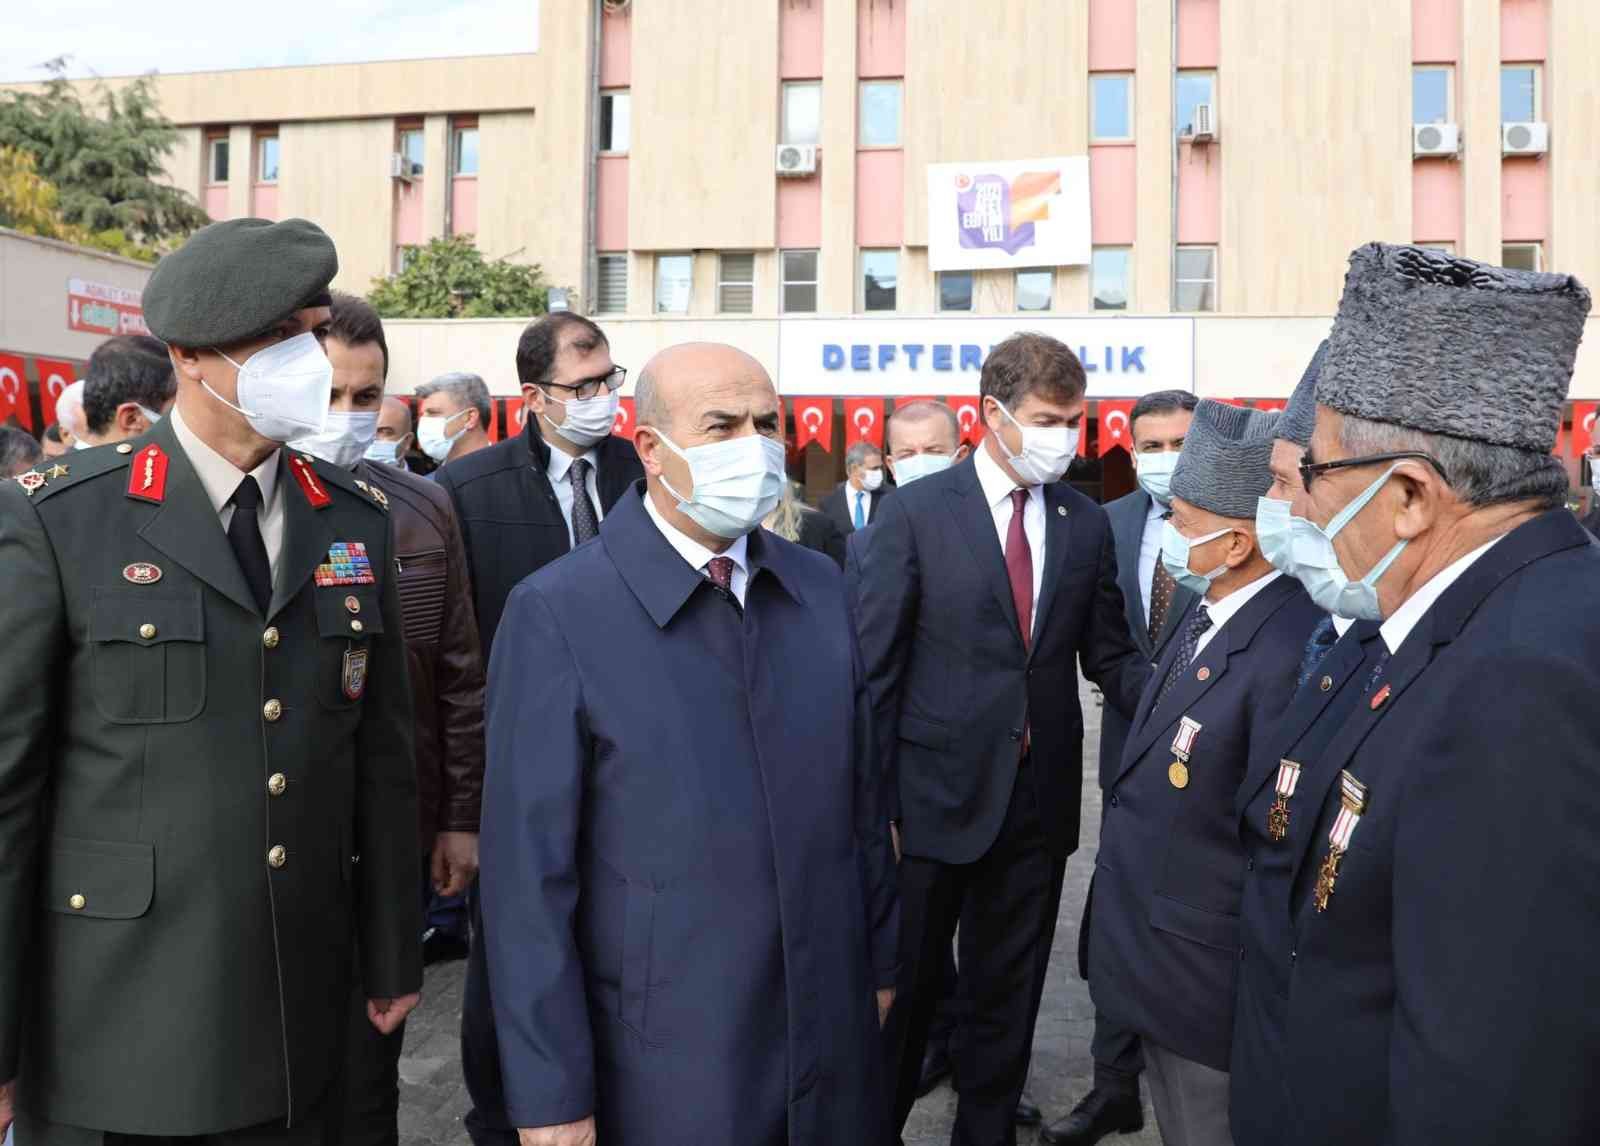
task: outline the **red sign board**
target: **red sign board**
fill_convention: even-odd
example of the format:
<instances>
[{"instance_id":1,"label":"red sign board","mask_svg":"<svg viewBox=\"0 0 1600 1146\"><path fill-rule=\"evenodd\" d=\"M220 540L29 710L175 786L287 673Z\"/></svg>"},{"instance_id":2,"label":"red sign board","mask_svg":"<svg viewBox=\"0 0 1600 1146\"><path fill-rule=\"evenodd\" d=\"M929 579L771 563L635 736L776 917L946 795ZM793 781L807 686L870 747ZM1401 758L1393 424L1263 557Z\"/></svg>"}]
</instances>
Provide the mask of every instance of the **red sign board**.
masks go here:
<instances>
[{"instance_id":1,"label":"red sign board","mask_svg":"<svg viewBox=\"0 0 1600 1146\"><path fill-rule=\"evenodd\" d=\"M70 330L103 335L144 334L150 333L142 316L141 292L134 290L72 278L68 283L68 326Z\"/></svg>"}]
</instances>

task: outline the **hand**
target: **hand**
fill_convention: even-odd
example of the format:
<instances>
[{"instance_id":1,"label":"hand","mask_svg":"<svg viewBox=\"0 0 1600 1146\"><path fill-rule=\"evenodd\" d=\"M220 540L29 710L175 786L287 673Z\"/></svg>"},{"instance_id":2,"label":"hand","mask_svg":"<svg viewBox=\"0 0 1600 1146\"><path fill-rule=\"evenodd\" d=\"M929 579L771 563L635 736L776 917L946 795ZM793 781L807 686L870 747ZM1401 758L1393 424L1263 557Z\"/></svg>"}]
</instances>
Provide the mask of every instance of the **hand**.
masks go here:
<instances>
[{"instance_id":1,"label":"hand","mask_svg":"<svg viewBox=\"0 0 1600 1146\"><path fill-rule=\"evenodd\" d=\"M4 1138L5 1134L12 1124L14 1117L13 1097L15 1089L15 1080L4 1084L0 1084L0 1139Z\"/></svg>"},{"instance_id":2,"label":"hand","mask_svg":"<svg viewBox=\"0 0 1600 1146\"><path fill-rule=\"evenodd\" d=\"M383 1035L389 1035L399 1028L409 1014L420 1003L420 993L413 993L396 998L369 998L367 1002L367 1017L377 1031Z\"/></svg>"},{"instance_id":3,"label":"hand","mask_svg":"<svg viewBox=\"0 0 1600 1146\"><path fill-rule=\"evenodd\" d=\"M473 832L442 832L437 835L431 858L431 879L434 890L442 897L459 895L467 889L479 866L478 834Z\"/></svg>"},{"instance_id":4,"label":"hand","mask_svg":"<svg viewBox=\"0 0 1600 1146\"><path fill-rule=\"evenodd\" d=\"M876 999L880 1029L884 1026L893 1004L895 997L895 988L876 990Z\"/></svg>"},{"instance_id":5,"label":"hand","mask_svg":"<svg viewBox=\"0 0 1600 1146\"><path fill-rule=\"evenodd\" d=\"M897 825L891 822L890 827L892 844L895 861L897 864L901 861L902 855L902 847L900 834Z\"/></svg>"},{"instance_id":6,"label":"hand","mask_svg":"<svg viewBox=\"0 0 1600 1146\"><path fill-rule=\"evenodd\" d=\"M520 1146L595 1146L597 1140L594 1117L590 1116L578 1122L539 1128L522 1128L518 1130Z\"/></svg>"}]
</instances>

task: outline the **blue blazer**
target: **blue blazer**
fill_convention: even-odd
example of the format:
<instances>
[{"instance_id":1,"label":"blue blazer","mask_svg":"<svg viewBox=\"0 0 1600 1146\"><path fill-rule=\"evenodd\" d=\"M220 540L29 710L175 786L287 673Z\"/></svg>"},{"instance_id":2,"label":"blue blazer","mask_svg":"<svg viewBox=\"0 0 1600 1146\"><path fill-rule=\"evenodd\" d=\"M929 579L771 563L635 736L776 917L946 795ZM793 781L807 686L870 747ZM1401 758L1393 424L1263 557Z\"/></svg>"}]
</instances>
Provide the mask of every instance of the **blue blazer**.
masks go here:
<instances>
[{"instance_id":1,"label":"blue blazer","mask_svg":"<svg viewBox=\"0 0 1600 1146\"><path fill-rule=\"evenodd\" d=\"M1098 1013L1180 1055L1222 1071L1228 1069L1238 951L1240 890L1246 867L1237 832L1234 800L1251 752L1292 696L1306 637L1320 614L1298 582L1281 575L1256 594L1221 628L1159 706L1155 698L1182 642L1171 642L1145 692L1119 770L1109 786L1089 912L1089 984ZM1176 758L1172 745L1184 716L1199 723L1182 789L1170 782L1169 767Z\"/></svg>"},{"instance_id":2,"label":"blue blazer","mask_svg":"<svg viewBox=\"0 0 1600 1146\"><path fill-rule=\"evenodd\" d=\"M840 572L829 559L758 530L749 537L750 581L742 613L673 550L644 510L641 483L606 516L597 539L525 580L510 595L489 672L487 769L482 832L482 958L468 1010L491 1006L497 1046L483 1046L483 1015L465 1020L474 1098L513 1128L565 1123L594 1113L601 1142L807 1144L874 1143L886 1133L874 990L894 983L897 915L888 827L872 753L870 715Z\"/></svg>"},{"instance_id":3,"label":"blue blazer","mask_svg":"<svg viewBox=\"0 0 1600 1146\"><path fill-rule=\"evenodd\" d=\"M1589 605L1600 590L1600 546L1563 507L1540 514L1498 540L1425 613L1373 687L1368 672L1345 679L1359 697L1322 752L1315 785L1296 796L1315 827L1297 840L1290 905L1295 921L1284 1065L1299 1124L1280 1139L1297 1143L1488 1146L1509 1141L1572 1144L1600 1142L1600 1088L1593 1083L1600 1058L1600 880L1600 751L1595 747L1595 702L1600 693L1600 618ZM1365 806L1324 911L1315 908L1315 888L1339 807L1341 770L1366 785Z\"/></svg>"},{"instance_id":4,"label":"blue blazer","mask_svg":"<svg viewBox=\"0 0 1600 1146\"><path fill-rule=\"evenodd\" d=\"M1062 481L1044 486L1047 537L1031 644L1024 646L994 520L970 456L950 469L917 480L883 503L866 544L857 546L860 630L882 759L898 795L906 853L955 865L981 858L997 838L1009 803L1027 726L1051 848L1065 856L1077 845L1081 792L1083 724L1077 689L1078 668L1103 688L1108 702L1133 710L1151 669L1129 639L1106 516L1100 507Z\"/></svg>"}]
</instances>

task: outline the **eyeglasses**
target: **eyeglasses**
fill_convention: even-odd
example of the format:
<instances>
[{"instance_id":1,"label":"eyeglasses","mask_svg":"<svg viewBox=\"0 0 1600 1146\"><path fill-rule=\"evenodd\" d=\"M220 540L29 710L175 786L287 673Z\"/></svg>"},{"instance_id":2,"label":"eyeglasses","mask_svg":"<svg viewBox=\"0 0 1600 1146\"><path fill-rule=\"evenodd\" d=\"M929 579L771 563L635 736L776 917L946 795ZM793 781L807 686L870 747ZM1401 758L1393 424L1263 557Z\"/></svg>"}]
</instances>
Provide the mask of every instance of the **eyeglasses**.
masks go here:
<instances>
[{"instance_id":1,"label":"eyeglasses","mask_svg":"<svg viewBox=\"0 0 1600 1146\"><path fill-rule=\"evenodd\" d=\"M1419 451L1402 451L1324 462L1302 462L1298 467L1303 485L1309 493L1314 478L1317 474L1334 470L1404 460L1420 460L1429 463L1445 482L1450 481L1447 474L1439 461L1430 455Z\"/></svg>"},{"instance_id":2,"label":"eyeglasses","mask_svg":"<svg viewBox=\"0 0 1600 1146\"><path fill-rule=\"evenodd\" d=\"M599 395L602 391L615 392L623 387L628 371L618 365L605 374L582 380L574 384L566 384L547 381L541 384L548 389L558 389L571 392L578 400L586 400Z\"/></svg>"}]
</instances>

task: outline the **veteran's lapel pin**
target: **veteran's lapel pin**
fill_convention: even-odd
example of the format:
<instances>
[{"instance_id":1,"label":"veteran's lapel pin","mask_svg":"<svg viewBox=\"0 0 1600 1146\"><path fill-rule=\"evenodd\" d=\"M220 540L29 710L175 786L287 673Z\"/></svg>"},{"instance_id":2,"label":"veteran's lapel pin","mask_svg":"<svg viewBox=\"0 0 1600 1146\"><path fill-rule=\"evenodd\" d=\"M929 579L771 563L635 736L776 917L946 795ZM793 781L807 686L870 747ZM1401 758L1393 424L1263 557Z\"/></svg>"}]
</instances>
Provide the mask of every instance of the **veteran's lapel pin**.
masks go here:
<instances>
[{"instance_id":1,"label":"veteran's lapel pin","mask_svg":"<svg viewBox=\"0 0 1600 1146\"><path fill-rule=\"evenodd\" d=\"M1391 686L1385 683L1373 696L1370 702L1370 708L1375 711L1381 707L1389 698L1391 694Z\"/></svg>"},{"instance_id":2,"label":"veteran's lapel pin","mask_svg":"<svg viewBox=\"0 0 1600 1146\"><path fill-rule=\"evenodd\" d=\"M148 562L134 562L125 566L122 571L123 578L130 583L138 585L149 585L158 582L163 576L163 572L158 566Z\"/></svg>"},{"instance_id":3,"label":"veteran's lapel pin","mask_svg":"<svg viewBox=\"0 0 1600 1146\"><path fill-rule=\"evenodd\" d=\"M1273 841L1280 841L1285 838L1290 819L1289 800L1294 794L1301 771L1301 765L1291 760L1281 758L1275 789L1275 800L1268 813L1268 834Z\"/></svg>"},{"instance_id":4,"label":"veteran's lapel pin","mask_svg":"<svg viewBox=\"0 0 1600 1146\"><path fill-rule=\"evenodd\" d=\"M1347 771L1341 771L1340 810L1329 832L1329 849L1319 870L1313 893L1313 904L1318 913L1326 910L1340 872L1340 864L1365 810L1367 787Z\"/></svg>"},{"instance_id":5,"label":"veteran's lapel pin","mask_svg":"<svg viewBox=\"0 0 1600 1146\"><path fill-rule=\"evenodd\" d=\"M1192 755L1195 739L1204 726L1187 716L1180 718L1179 728L1171 745L1171 750L1175 758L1169 766L1168 771L1169 782L1173 787L1181 790L1187 787L1190 778L1188 764Z\"/></svg>"}]
</instances>

